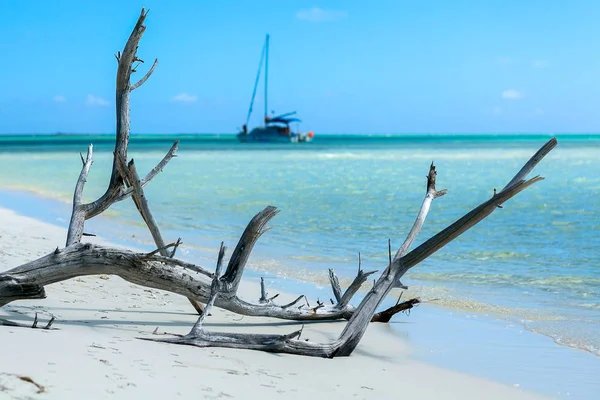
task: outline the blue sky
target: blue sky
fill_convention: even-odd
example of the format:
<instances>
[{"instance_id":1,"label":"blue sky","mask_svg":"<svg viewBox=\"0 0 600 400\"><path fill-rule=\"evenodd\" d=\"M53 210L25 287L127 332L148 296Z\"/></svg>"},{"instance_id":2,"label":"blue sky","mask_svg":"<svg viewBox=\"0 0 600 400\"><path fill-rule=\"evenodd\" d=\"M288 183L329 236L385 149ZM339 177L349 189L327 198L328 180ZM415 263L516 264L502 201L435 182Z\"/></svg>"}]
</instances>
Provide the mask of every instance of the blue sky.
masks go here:
<instances>
[{"instance_id":1,"label":"blue sky","mask_svg":"<svg viewBox=\"0 0 600 400\"><path fill-rule=\"evenodd\" d=\"M40 1L0 0L0 133L40 133L67 132L110 133L115 131L114 91L116 64L113 54L122 49L143 5L151 10L138 54L148 65L139 69L140 78L156 56L160 60L156 71L144 86L132 93L132 131L140 133L172 133L195 132L232 133L244 123L265 33L271 33L269 108L277 113L297 110L303 121L301 128L319 133L535 132L600 132L600 26L600 2L596 0L544 1L381 0L376 2L323 0L319 2L295 1L190 1ZM263 109L263 97L259 90L252 125L257 124Z\"/></svg>"}]
</instances>

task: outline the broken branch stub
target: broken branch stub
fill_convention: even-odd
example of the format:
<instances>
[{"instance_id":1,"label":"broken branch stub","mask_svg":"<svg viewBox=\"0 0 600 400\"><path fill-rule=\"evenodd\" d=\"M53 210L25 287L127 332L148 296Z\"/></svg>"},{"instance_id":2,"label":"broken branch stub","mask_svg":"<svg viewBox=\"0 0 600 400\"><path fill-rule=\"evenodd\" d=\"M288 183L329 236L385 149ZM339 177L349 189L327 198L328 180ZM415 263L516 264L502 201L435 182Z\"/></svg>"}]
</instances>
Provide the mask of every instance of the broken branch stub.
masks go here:
<instances>
[{"instance_id":1,"label":"broken branch stub","mask_svg":"<svg viewBox=\"0 0 600 400\"><path fill-rule=\"evenodd\" d=\"M252 251L254 246L262 234L267 231L266 225L279 211L275 206L267 206L264 210L260 212L250 221L239 240L237 245L233 252L228 264L226 270L221 279L226 286L226 291L232 294L236 293L242 277L243 270Z\"/></svg>"},{"instance_id":2,"label":"broken branch stub","mask_svg":"<svg viewBox=\"0 0 600 400\"><path fill-rule=\"evenodd\" d=\"M0 274L0 307L13 301L17 300L38 299L43 299L47 297L43 286L36 283L32 283L22 282L13 277Z\"/></svg>"}]
</instances>

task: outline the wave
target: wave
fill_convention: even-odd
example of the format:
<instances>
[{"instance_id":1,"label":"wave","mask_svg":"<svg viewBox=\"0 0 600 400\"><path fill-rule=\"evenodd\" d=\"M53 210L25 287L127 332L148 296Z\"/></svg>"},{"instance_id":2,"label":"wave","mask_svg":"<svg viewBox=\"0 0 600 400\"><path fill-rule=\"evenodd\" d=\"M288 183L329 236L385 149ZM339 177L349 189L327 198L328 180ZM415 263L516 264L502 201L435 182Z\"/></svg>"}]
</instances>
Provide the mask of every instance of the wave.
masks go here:
<instances>
[{"instance_id":1,"label":"wave","mask_svg":"<svg viewBox=\"0 0 600 400\"><path fill-rule=\"evenodd\" d=\"M600 314L594 311L600 311L600 304L594 303L580 303L579 306L593 310L594 314L585 313L577 314L572 313L567 309L505 306L475 299L468 296L463 292L443 286L411 285L407 290L394 289L390 292L389 297L397 298L401 296L405 299L417 297L430 305L468 313L475 313L491 317L499 318L522 326L529 331L542 334L554 340L557 344L576 348L600 356L600 337L591 333L600 329ZM311 283L324 293L328 293L330 284L326 270L318 271L292 267L276 260L264 260L259 262L253 262L248 267L254 271L264 274L272 274L282 279ZM358 302L371 286L365 284L360 290L353 302ZM348 287L352 281L351 277L339 277L341 288ZM572 277L577 282L579 277ZM518 298L512 301L519 302Z\"/></svg>"},{"instance_id":2,"label":"wave","mask_svg":"<svg viewBox=\"0 0 600 400\"><path fill-rule=\"evenodd\" d=\"M600 288L600 278L585 276L556 275L543 277L537 276L529 276L514 274L488 274L466 273L442 273L420 272L412 272L410 278L434 282L457 281L477 285L502 284L508 284L516 286L541 287L547 286L566 287L585 285L591 288Z\"/></svg>"}]
</instances>

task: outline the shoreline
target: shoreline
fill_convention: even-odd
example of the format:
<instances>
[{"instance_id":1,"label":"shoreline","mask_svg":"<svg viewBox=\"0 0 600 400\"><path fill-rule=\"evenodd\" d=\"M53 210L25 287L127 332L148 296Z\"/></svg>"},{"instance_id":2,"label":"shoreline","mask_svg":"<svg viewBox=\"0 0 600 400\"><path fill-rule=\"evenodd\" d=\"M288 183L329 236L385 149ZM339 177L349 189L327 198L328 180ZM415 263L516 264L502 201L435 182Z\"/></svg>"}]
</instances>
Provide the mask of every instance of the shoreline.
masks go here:
<instances>
[{"instance_id":1,"label":"shoreline","mask_svg":"<svg viewBox=\"0 0 600 400\"><path fill-rule=\"evenodd\" d=\"M564 365L564 360L572 359L568 365L587 367L589 371L599 370L600 363L596 356L555 344L548 338L520 329L521 332L511 338L505 334L495 336L498 343L501 347L493 350L482 341L481 334L504 330L510 331L507 321L494 320L493 316L471 315L457 310L445 310L441 307L431 307L427 305L423 305L408 318L403 317L389 325L372 324L365 336L365 345L361 344L351 359L357 354L363 356L376 354L389 361L389 351L393 349L393 359L403 365L407 362L411 363L415 362L419 363L425 361L425 365L434 368L431 364L450 369L454 373L462 374L467 373L475 376L465 375L470 379L491 379L502 382L501 386L505 389L511 385L516 385L517 393L522 395L526 393L518 389L533 390L549 395L560 397L574 395L574 390L556 390L557 387L571 387L583 389L581 393L584 397L577 398L588 398L594 391L594 386L585 387L585 379L566 380L566 384L560 385L555 379L565 379L565 372L549 377L546 369L537 365L536 356L553 349L552 354L559 358L550 360L551 364L550 369ZM75 290L66 297L76 297L72 300L64 300L64 294L57 294L53 291L48 291L49 299L36 303L32 303L29 307L21 305L28 302L21 302L6 306L14 312L7 313L14 317L16 311L19 318L24 318L18 313L25 313L31 318L35 306L41 309L60 309L56 302L71 301L75 303L87 301L81 299L83 293L79 294ZM178 315L178 324L171 320L168 324L160 327L161 331L165 330L170 332L181 333L187 333L196 318L191 314L186 299L177 299L178 306L173 312ZM339 321L328 324L311 324L307 334L311 340L317 340L315 335L319 335L324 340L334 338L343 326ZM42 225L53 231L53 237L64 235L65 229L52 224L21 216L11 211L7 211L0 208L0 218L6 218L7 213L12 213L14 218L28 220L27 225ZM81 286L94 286L92 287L85 287L84 291L93 291L100 280L96 277L83 277L51 286L77 285L79 291ZM246 299L254 299L258 290L258 285L256 281L258 274L249 274L255 276L248 278L248 273L243 280L243 287ZM218 330L228 325L225 321L233 319L238 320L241 316L235 316L231 313L219 309L218 313L219 323L212 322L207 326L214 326ZM301 324L288 321L276 321L268 324L269 332L275 327L282 333L293 329ZM522 364L525 362L531 376L524 376L514 368L515 359L500 353L508 351L513 357L522 354L518 363ZM134 308L139 308L152 314L158 312L168 317L171 313L154 309L146 309L146 305L131 305L137 318L142 320L141 311ZM28 255L26 246L21 245L25 251L16 258L6 260L6 253L2 257L3 269L7 265L16 266L15 262L21 260ZM98 323L97 318L94 322L90 311L86 313L74 307L80 315L76 317L67 312L66 318L89 318L82 324ZM524 349L517 349L521 344L515 342L518 336L527 337L527 342L538 350L533 352L529 349L523 353ZM490 364L501 365L497 369L489 368L489 364L481 358L482 347L488 356L496 360ZM449 337L453 337L455 354L458 348L462 349L456 354L459 357L451 357L443 355L454 352L447 347ZM469 332L473 327L473 321L486 320L484 332L480 329L473 332ZM13 236L13 240L29 241L27 233L10 232ZM106 317L110 306L107 305L103 311L96 310L95 316L102 315L98 318ZM132 286L116 277L100 282L107 284L119 279L121 285ZM153 330L148 325L139 323L147 327L144 331L138 331L138 334L147 334ZM551 389L543 384L549 379L553 380L554 384ZM291 285L295 288L311 286L307 283L303 284L297 283ZM208 352L226 350L213 348L209 349L195 349ZM180 346L164 346L173 347L173 353L181 353ZM574 377L581 377L579 370L570 371ZM155 290L148 292L138 288L143 294L150 292L155 299ZM71 320L69 326L79 326L83 325ZM0 243L5 249L10 246L6 243ZM114 329L123 329L117 322ZM465 393L457 393L456 396L463 398ZM167 294L171 301L177 296ZM18 225L25 225L20 223L10 223L9 226ZM118 298L113 307L118 308L119 303ZM255 320L255 318L243 317L243 320ZM257 329L257 324L251 324L251 329ZM103 242L102 239L94 238L94 242ZM274 290L279 289L276 278ZM435 336L440 332L445 332L444 336ZM148 343L152 346L163 346L155 343ZM44 254L50 251L46 249L39 254ZM449 336L450 328L454 328L453 333ZM383 348L382 342L387 343L387 348ZM474 366L480 365L473 369L473 360L477 361ZM55 243L51 249L63 243ZM95 298L93 304L98 307L97 302ZM126 319L121 314L118 319ZM186 322L181 321L179 317L183 317ZM503 364L498 362L499 359L504 360ZM374 394L364 393L367 397ZM382 397L387 398L385 394L381 393ZM121 290L131 290L124 287ZM7 314L5 309L1 314ZM151 346L147 351L152 352ZM456 346L457 342L463 346ZM510 338L507 344L506 337ZM396 348L401 347L401 352ZM314 325L318 325L316 331ZM512 371L517 373L506 373ZM55 303L49 306L48 303ZM173 327L180 330L171 329ZM53 335L58 332L52 332ZM257 331L261 331L259 327ZM567 373L567 377L571 374Z\"/></svg>"},{"instance_id":2,"label":"shoreline","mask_svg":"<svg viewBox=\"0 0 600 400\"><path fill-rule=\"evenodd\" d=\"M529 332L551 339L556 345L590 353L600 361L600 349L587 347L579 343L561 340L551 331L540 329L535 325L525 322L550 322L562 318L548 311L516 303L509 305L486 301L486 297L469 295L468 290L455 289L456 283L448 282L441 286L435 286L430 282L417 278L405 277L411 288L403 293L404 297L418 297L425 301L435 299L431 304L442 313L455 313L462 316L471 313L482 316L487 316L508 325L518 325ZM266 257L262 246L257 246L246 268L244 278L258 282L262 276L267 284L267 290L306 294L311 297L327 299L332 295L326 274L318 276L312 271L290 269L276 249L269 246ZM0 206L14 210L19 213L28 210L27 215L48 223L67 228L71 205L70 200L46 195L38 192L21 188L0 187L0 196L5 197L0 202ZM141 251L150 251L155 248L144 224L134 224L120 221L115 211L110 209L103 214L87 222L86 227L91 232L101 232L110 242ZM212 265L218 243L186 243L181 250L182 257L188 257L193 262L201 264ZM383 303L386 307L391 306L401 291L394 289ZM339 274L341 286L349 285L353 277ZM363 286L354 298L354 302L359 302L367 291ZM175 237L182 232L163 232ZM123 229L127 229L128 235L123 235ZM323 265L323 271L327 271L328 265ZM226 245L230 246L235 243L226 241ZM272 289L268 284L276 284Z\"/></svg>"},{"instance_id":3,"label":"shoreline","mask_svg":"<svg viewBox=\"0 0 600 400\"><path fill-rule=\"evenodd\" d=\"M173 333L187 333L196 319L183 297L130 284L116 277L90 276L62 282L47 287L48 299L16 302L2 308L0 316L20 322L30 321L37 310L43 324L51 314L56 316L55 331L5 327L0 328L0 341L11 344L2 355L13 362L0 365L0 386L11 396L30 396L34 398L64 398L69 395L89 394L90 385L98 399L109 395L119 398L147 395L197 395L199 386L203 394L216 397L244 397L250 389L255 396L271 398L282 395L293 398L309 396L335 398L354 396L361 398L395 398L399 389L403 394L423 398L482 398L516 398L531 399L544 397L521 389L437 367L410 358L412 351L405 341L392 334L387 324L372 324L360 345L351 357L330 360L308 357L272 354L255 351L168 345L137 340L136 337L150 335L155 327ZM64 240L65 229L0 208L2 247L0 258L3 269L13 267L46 253ZM233 329L251 332L286 332L302 325L296 322L244 317L217 308L207 323L208 329ZM315 341L331 340L343 327L344 322L306 324L303 336ZM36 387L10 374L27 376L45 387L44 393L36 394ZM243 293L251 298L257 284L242 282ZM102 239L93 238L95 243L106 243Z\"/></svg>"},{"instance_id":4,"label":"shoreline","mask_svg":"<svg viewBox=\"0 0 600 400\"><path fill-rule=\"evenodd\" d=\"M167 395L197 392L198 378L202 376L202 390L217 397L242 396L250 389L255 395L270 398L284 394L293 396L327 395L392 398L397 390L428 398L435 398L437 393L453 394L457 398L476 398L492 392L500 398L543 398L519 389L435 367L409 358L410 351L407 345L389 332L388 326L381 324L371 326L353 357L326 360L317 358L279 355L253 351L166 345L135 340L139 336L151 335L154 327L174 333L187 333L196 319L189 311L187 300L182 297L133 285L115 277L78 277L47 287L48 298L42 301L21 301L2 307L1 316L23 322L30 320L37 310L42 324L51 314L56 316L55 330L50 331L5 327L0 330L2 342L11 344L2 357L13 361L0 367L0 384L12 396L30 395L34 398L62 398L70 394L87 393L88 384L98 388L98 399L109 394L117 397L162 392ZM0 208L2 250L0 261L4 268L10 268L46 253L64 239L64 229ZM257 332L262 331L286 332L302 324L294 322L245 317L239 322L240 317L223 310L216 310L207 325L210 329L240 329ZM331 340L343 326L343 322L306 324L304 336L314 340ZM16 380L12 374L28 376L46 388L44 393L37 394L30 383ZM247 295L254 285L244 282L242 288ZM432 376L436 377L431 384L423 385ZM102 239L94 238L93 242L104 243Z\"/></svg>"}]
</instances>

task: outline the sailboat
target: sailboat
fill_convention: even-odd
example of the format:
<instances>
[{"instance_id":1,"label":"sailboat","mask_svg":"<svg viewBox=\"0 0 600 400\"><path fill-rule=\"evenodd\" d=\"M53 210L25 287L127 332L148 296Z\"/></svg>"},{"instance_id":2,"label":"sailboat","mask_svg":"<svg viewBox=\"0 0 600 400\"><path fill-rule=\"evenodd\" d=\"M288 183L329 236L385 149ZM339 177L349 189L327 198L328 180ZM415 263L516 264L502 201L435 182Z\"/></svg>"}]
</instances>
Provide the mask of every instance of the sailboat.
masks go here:
<instances>
[{"instance_id":1,"label":"sailboat","mask_svg":"<svg viewBox=\"0 0 600 400\"><path fill-rule=\"evenodd\" d=\"M258 72L256 78L246 122L243 126L241 131L236 135L241 142L310 142L314 136L314 132L302 133L291 130L290 124L294 122L300 122L302 121L294 116L297 112L290 112L272 117L268 116L268 69L269 47L269 36L267 33L261 56ZM262 68L263 61L265 65L264 90L264 125L256 127L249 132L247 127L252 113L256 93Z\"/></svg>"}]
</instances>

